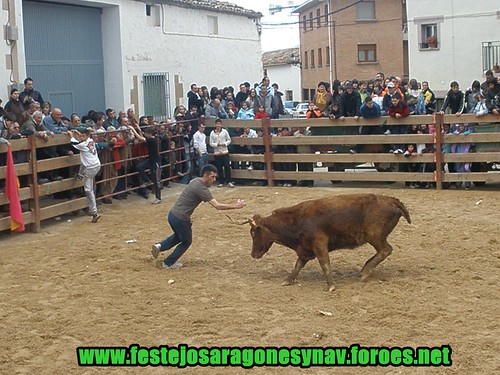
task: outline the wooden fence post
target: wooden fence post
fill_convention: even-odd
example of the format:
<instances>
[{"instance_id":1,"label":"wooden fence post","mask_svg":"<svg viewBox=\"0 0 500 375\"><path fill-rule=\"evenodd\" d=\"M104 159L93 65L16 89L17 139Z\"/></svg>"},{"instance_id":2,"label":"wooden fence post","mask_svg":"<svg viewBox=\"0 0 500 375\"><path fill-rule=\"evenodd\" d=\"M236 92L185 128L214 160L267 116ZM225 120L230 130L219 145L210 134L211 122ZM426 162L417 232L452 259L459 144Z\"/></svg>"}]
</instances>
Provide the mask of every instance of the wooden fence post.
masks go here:
<instances>
[{"instance_id":1,"label":"wooden fence post","mask_svg":"<svg viewBox=\"0 0 500 375\"><path fill-rule=\"evenodd\" d=\"M437 190L441 190L442 186L444 173L443 172L443 153L442 148L443 138L442 127L444 115L440 114L434 114L433 117L435 126L434 141L434 145L435 149L434 156L435 168L434 177L436 185Z\"/></svg>"},{"instance_id":2,"label":"wooden fence post","mask_svg":"<svg viewBox=\"0 0 500 375\"><path fill-rule=\"evenodd\" d=\"M271 120L268 118L262 120L263 132L263 139L265 150L265 155L264 153L265 158L266 168L266 176L269 188L274 186L274 181L273 158L272 145L271 124Z\"/></svg>"},{"instance_id":3,"label":"wooden fence post","mask_svg":"<svg viewBox=\"0 0 500 375\"><path fill-rule=\"evenodd\" d=\"M30 167L32 183L31 188L31 196L29 200L29 207L32 213L33 223L30 227L32 232L40 232L41 228L39 192L38 177L37 163L37 159L36 150L37 152L36 137L31 135L28 139L28 143L30 155L29 163Z\"/></svg>"}]
</instances>

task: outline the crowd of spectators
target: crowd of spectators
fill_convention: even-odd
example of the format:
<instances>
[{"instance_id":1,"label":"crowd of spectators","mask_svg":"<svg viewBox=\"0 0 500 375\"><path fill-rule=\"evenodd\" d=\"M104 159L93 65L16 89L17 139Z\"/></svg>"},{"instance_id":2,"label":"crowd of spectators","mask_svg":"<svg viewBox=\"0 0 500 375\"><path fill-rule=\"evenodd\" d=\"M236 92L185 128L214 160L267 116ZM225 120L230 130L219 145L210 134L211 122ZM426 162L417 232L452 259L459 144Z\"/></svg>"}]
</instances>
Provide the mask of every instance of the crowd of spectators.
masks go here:
<instances>
[{"instance_id":1,"label":"crowd of spectators","mask_svg":"<svg viewBox=\"0 0 500 375\"><path fill-rule=\"evenodd\" d=\"M264 169L263 163L238 163L230 161L229 153L264 153L261 146L244 147L231 144L231 137L262 137L262 130L248 125L229 129L229 138L219 129L205 129L203 119L276 119L285 114L282 95L278 83L271 83L267 76L253 86L248 82L240 83L237 93L232 86L222 88L192 85L187 95L187 107L180 105L175 108L173 118L160 123L151 116L136 117L133 108L118 112L111 107L102 112L91 110L82 117L75 113L67 115L47 101L34 88L33 78L25 78L23 92L13 88L0 116L0 143L8 143L12 139L33 135L46 142L55 134L63 134L72 129L87 129L93 132L98 144L99 156L103 165L98 181L98 192L104 203L112 203L110 198L127 199L127 187L131 186L147 199L149 192L144 183L144 171L139 175L137 167L147 156L148 149L140 139L148 128L154 129L153 135L159 146L160 160L159 181L175 178L186 184L199 168L199 162L205 163L209 153L216 152L220 180L219 186L233 187L235 182L231 178L230 168ZM500 83L489 70L485 82L474 81L466 91L461 91L458 82L452 81L441 108L437 108L436 96L426 81L419 82L414 79L406 81L398 77L386 77L380 72L371 80L334 81L332 88L328 82L320 82L306 114L309 119L325 117L340 122L347 117L370 119L385 116L399 118L417 114L428 114L450 112L457 116L457 125L452 126L448 131L466 134L474 130L473 125L464 125L467 130L461 131L459 115L468 112L479 116L489 113L500 115ZM415 132L428 133L435 131L432 127L391 126L361 126L359 132L363 134L402 134ZM73 154L70 144L37 148L37 159L44 159ZM389 152L407 157L432 150L421 145L396 145L390 147ZM60 171L41 172L37 178L40 184L71 177L74 172L70 167ZM308 136L310 131L288 128L273 128L273 136ZM292 163L275 163L275 170L310 170L312 166ZM274 152L298 152L295 146L276 146ZM201 145L200 136L196 143L193 138L197 132L207 137L207 144ZM409 164L409 170L423 170L427 166ZM358 145L351 149L352 153L362 152L364 146ZM221 132L225 138L224 144L213 143L211 139L221 139ZM282 181L284 186L295 185L298 181ZM21 152L17 157L17 162L25 161ZM301 185L310 186L312 181L300 181Z\"/></svg>"}]
</instances>

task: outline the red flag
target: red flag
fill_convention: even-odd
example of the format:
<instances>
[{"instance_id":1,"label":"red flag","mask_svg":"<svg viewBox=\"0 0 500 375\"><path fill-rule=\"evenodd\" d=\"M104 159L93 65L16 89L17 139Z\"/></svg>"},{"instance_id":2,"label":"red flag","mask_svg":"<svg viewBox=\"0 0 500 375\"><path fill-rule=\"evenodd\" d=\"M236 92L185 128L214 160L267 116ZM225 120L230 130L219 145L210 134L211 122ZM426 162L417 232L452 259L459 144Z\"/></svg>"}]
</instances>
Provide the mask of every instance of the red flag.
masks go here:
<instances>
[{"instance_id":1,"label":"red flag","mask_svg":"<svg viewBox=\"0 0 500 375\"><path fill-rule=\"evenodd\" d=\"M15 173L15 169L13 159L12 150L10 146L8 146L7 156L6 181L5 194L8 199L10 203L11 231L16 231L20 232L25 230L24 219L22 214L21 203L19 197L19 181Z\"/></svg>"}]
</instances>

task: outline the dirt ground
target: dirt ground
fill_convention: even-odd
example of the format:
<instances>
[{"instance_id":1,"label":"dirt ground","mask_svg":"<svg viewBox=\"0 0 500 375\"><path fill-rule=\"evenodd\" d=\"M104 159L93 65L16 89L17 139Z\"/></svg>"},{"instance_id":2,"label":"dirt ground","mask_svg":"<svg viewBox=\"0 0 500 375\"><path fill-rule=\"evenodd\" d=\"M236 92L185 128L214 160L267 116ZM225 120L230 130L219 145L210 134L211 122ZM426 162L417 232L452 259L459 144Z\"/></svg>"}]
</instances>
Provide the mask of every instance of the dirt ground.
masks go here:
<instances>
[{"instance_id":1,"label":"dirt ground","mask_svg":"<svg viewBox=\"0 0 500 375\"><path fill-rule=\"evenodd\" d=\"M414 221L410 226L402 218L388 240L394 247L394 253L378 266L367 282L359 281L359 270L374 251L369 245L355 250L342 250L330 254L337 289L332 293L326 292L326 282L317 261L310 262L299 275L298 284L283 288L280 283L292 269L296 259L295 252L275 244L261 261L250 258L251 242L249 227L232 225L223 213L203 203L193 215L194 243L182 259L184 266L181 270L159 270L150 254L151 245L171 233L165 216L181 190L180 184L163 191L164 203L155 206L133 194L128 200L101 206L103 217L97 226L84 216L66 216L44 223L41 233L0 236L0 374L95 374L176 373L182 370L167 368L78 368L75 348L82 346L128 346L133 343L150 346L187 344L191 346L349 346L355 343L367 346L431 346L452 345L452 368L407 368L403 367L357 368L242 368L188 368L181 371L186 374L332 374L491 374L500 372L499 232L500 214L499 187L465 191L410 190L401 185L376 184L372 185L341 184L311 188L257 188L213 189L214 197L223 202L244 198L249 205L244 209L230 212L235 219L244 219L255 213L267 215L275 209L326 195L371 192L395 196L406 204ZM331 316L320 314L319 310L331 312Z\"/></svg>"}]
</instances>

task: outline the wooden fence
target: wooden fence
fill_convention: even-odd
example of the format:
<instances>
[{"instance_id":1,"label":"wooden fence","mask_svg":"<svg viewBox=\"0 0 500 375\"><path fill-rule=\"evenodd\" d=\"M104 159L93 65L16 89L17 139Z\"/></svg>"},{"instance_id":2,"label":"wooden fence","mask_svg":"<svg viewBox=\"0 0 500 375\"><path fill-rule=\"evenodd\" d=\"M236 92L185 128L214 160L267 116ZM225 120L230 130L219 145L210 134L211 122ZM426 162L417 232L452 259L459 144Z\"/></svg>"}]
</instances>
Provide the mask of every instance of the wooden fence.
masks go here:
<instances>
[{"instance_id":1,"label":"wooden fence","mask_svg":"<svg viewBox=\"0 0 500 375\"><path fill-rule=\"evenodd\" d=\"M244 126L263 130L263 137L253 139L237 137L231 138L234 146L261 146L262 153L231 153L231 161L244 167L232 170L232 178L251 181L260 180L272 186L278 181L294 180L418 182L432 182L441 190L443 183L471 181L478 183L500 182L500 171L487 170L488 166L500 164L500 116L489 115L479 118L469 114L458 117L453 115L415 116L399 119L384 117L372 120L346 118L346 120L312 119L248 120L224 120L223 124L231 133ZM25 223L31 231L39 231L44 220L87 207L86 198L79 196L62 200L43 199L53 194L81 187L82 182L69 176L60 181L38 184L37 177L38 173L70 167L76 172L80 162L78 154L37 161L36 152L37 148L67 144L70 138L66 135L59 135L52 138L46 143L34 137L11 141L13 151L27 160L15 165L17 176L27 181L19 193L23 206ZM436 134L360 135L358 130L360 126L384 126L389 129L396 125L419 125L423 124L436 126ZM389 153L383 147L393 144L412 144L416 143L433 144L436 152L409 158ZM476 123L473 135L442 134L441 129L447 124ZM464 154L442 153L443 145L473 142L476 152ZM298 137L293 136L281 137L272 136L271 132L281 128L297 129L307 127L314 133L310 136ZM473 163L473 171L469 173L448 173L444 167L448 163ZM426 163L432 172L403 172L406 163ZM305 146L309 152L297 153L276 153L277 146ZM328 171L304 171L296 167L300 164L310 166L319 163L328 167ZM0 232L10 228L10 216L0 217ZM355 145L365 145L364 151L354 154L348 152ZM294 166L289 170L276 170L277 162ZM262 169L248 170L245 166L247 162L261 165ZM6 196L0 192L0 206L9 205ZM0 167L0 180L5 179L6 167ZM214 126L213 120L205 120L208 129ZM373 167L360 173L360 165ZM0 155L8 149L0 143Z\"/></svg>"}]
</instances>

